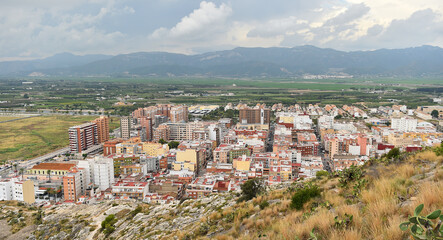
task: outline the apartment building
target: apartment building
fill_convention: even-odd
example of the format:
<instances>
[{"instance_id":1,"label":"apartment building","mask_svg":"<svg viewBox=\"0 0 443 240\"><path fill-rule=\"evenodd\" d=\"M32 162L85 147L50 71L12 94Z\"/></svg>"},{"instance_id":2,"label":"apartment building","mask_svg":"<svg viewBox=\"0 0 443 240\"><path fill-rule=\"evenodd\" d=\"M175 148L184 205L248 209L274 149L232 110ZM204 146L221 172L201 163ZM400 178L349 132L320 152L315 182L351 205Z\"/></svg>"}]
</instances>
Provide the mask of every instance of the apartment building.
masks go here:
<instances>
[{"instance_id":1,"label":"apartment building","mask_svg":"<svg viewBox=\"0 0 443 240\"><path fill-rule=\"evenodd\" d=\"M109 118L105 116L100 116L100 117L92 121L94 123L97 125L97 131L98 143L103 143L109 140Z\"/></svg>"},{"instance_id":2,"label":"apartment building","mask_svg":"<svg viewBox=\"0 0 443 240\"><path fill-rule=\"evenodd\" d=\"M96 123L86 123L76 126L70 127L68 131L69 131L69 138L70 144L69 144L71 152L81 153L82 151L86 150L91 147L98 144L99 142L98 138L97 125Z\"/></svg>"},{"instance_id":3,"label":"apartment building","mask_svg":"<svg viewBox=\"0 0 443 240\"><path fill-rule=\"evenodd\" d=\"M132 118L128 116L123 116L125 117L121 117L120 122L120 126L121 138L125 139L129 139L131 137L130 134L131 129L132 125Z\"/></svg>"},{"instance_id":4,"label":"apartment building","mask_svg":"<svg viewBox=\"0 0 443 240\"><path fill-rule=\"evenodd\" d=\"M153 136L153 140L154 142L158 142L161 138L162 139L166 141L169 141L170 139L170 133L171 131L169 126L165 124L163 124L154 130Z\"/></svg>"},{"instance_id":5,"label":"apartment building","mask_svg":"<svg viewBox=\"0 0 443 240\"><path fill-rule=\"evenodd\" d=\"M239 122L245 124L269 124L270 122L270 113L271 113L270 109L264 108L252 108L246 107L239 110Z\"/></svg>"},{"instance_id":6,"label":"apartment building","mask_svg":"<svg viewBox=\"0 0 443 240\"><path fill-rule=\"evenodd\" d=\"M93 182L103 191L111 187L114 182L114 168L113 159L111 158L106 158L98 156L91 160L91 162L92 170L91 168Z\"/></svg>"},{"instance_id":7,"label":"apartment building","mask_svg":"<svg viewBox=\"0 0 443 240\"><path fill-rule=\"evenodd\" d=\"M417 119L413 118L405 117L401 118L392 118L391 121L391 128L399 131L406 132L412 132L416 130L417 126Z\"/></svg>"},{"instance_id":8,"label":"apartment building","mask_svg":"<svg viewBox=\"0 0 443 240\"><path fill-rule=\"evenodd\" d=\"M175 106L170 108L170 118L171 122L187 122L188 120L188 107L183 105L179 106Z\"/></svg>"}]
</instances>

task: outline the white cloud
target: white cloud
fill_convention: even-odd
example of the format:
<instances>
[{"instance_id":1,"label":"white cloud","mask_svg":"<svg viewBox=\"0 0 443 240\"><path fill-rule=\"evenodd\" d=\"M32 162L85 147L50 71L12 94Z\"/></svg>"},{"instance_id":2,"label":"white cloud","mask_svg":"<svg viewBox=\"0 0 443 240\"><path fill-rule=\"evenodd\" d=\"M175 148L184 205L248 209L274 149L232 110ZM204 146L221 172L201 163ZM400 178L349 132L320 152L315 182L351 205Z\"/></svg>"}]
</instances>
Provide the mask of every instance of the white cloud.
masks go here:
<instances>
[{"instance_id":1,"label":"white cloud","mask_svg":"<svg viewBox=\"0 0 443 240\"><path fill-rule=\"evenodd\" d=\"M204 1L200 3L200 7L187 16L183 17L180 22L170 29L162 28L157 29L150 37L154 39L157 38L184 38L188 37L197 38L200 36L207 36L207 32L212 32L224 24L229 15L232 13L232 9L226 4L221 4L218 8L213 2L206 2Z\"/></svg>"},{"instance_id":2,"label":"white cloud","mask_svg":"<svg viewBox=\"0 0 443 240\"><path fill-rule=\"evenodd\" d=\"M362 50L388 47L395 48L421 45L426 44L443 46L443 0L428 0L424 1L410 0L316 0L309 1L279 0L272 1L264 0L191 0L185 1L171 0L163 1L159 4L141 0L38 0L0 0L0 59L44 57L61 52L71 52L79 54L98 53L114 54L138 51L166 51L186 53L227 49L239 46L246 47L264 47L279 46L290 47L307 44L344 50Z\"/></svg>"}]
</instances>

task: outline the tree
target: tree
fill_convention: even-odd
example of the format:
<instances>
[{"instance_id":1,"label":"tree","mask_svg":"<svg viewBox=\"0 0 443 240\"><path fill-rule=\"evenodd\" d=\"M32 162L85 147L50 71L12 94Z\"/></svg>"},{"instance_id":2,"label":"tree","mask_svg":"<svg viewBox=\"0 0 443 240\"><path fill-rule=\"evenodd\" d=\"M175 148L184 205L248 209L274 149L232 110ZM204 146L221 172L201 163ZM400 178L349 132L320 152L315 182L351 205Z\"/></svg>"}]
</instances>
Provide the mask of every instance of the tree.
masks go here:
<instances>
[{"instance_id":1,"label":"tree","mask_svg":"<svg viewBox=\"0 0 443 240\"><path fill-rule=\"evenodd\" d=\"M168 143L169 148L171 149L175 148L175 149L179 146L180 142L174 141L172 141Z\"/></svg>"},{"instance_id":2,"label":"tree","mask_svg":"<svg viewBox=\"0 0 443 240\"><path fill-rule=\"evenodd\" d=\"M337 120L342 118L342 115L337 115L333 118Z\"/></svg>"},{"instance_id":3,"label":"tree","mask_svg":"<svg viewBox=\"0 0 443 240\"><path fill-rule=\"evenodd\" d=\"M51 182L50 176L51 178L51 172L53 172L49 169L47 170L48 178L48 182Z\"/></svg>"},{"instance_id":4,"label":"tree","mask_svg":"<svg viewBox=\"0 0 443 240\"><path fill-rule=\"evenodd\" d=\"M159 138L159 143L164 144L168 143L162 138L160 140Z\"/></svg>"},{"instance_id":5,"label":"tree","mask_svg":"<svg viewBox=\"0 0 443 240\"><path fill-rule=\"evenodd\" d=\"M386 155L386 158L389 159L397 158L400 154L400 152L399 148L395 148L391 149Z\"/></svg>"},{"instance_id":6,"label":"tree","mask_svg":"<svg viewBox=\"0 0 443 240\"><path fill-rule=\"evenodd\" d=\"M17 163L13 163L15 164L13 165L15 170L13 171L16 173L16 177L18 173L17 170L18 164Z\"/></svg>"},{"instance_id":7,"label":"tree","mask_svg":"<svg viewBox=\"0 0 443 240\"><path fill-rule=\"evenodd\" d=\"M24 168L20 168L20 170L19 171L22 177L22 181L23 179L23 177L25 169Z\"/></svg>"},{"instance_id":8,"label":"tree","mask_svg":"<svg viewBox=\"0 0 443 240\"><path fill-rule=\"evenodd\" d=\"M54 192L54 189L52 188L48 188L46 191L47 195L48 194L50 200L51 194L55 193Z\"/></svg>"},{"instance_id":9,"label":"tree","mask_svg":"<svg viewBox=\"0 0 443 240\"><path fill-rule=\"evenodd\" d=\"M433 110L431 113L431 116L434 118L438 119L439 115L439 112L437 110Z\"/></svg>"},{"instance_id":10,"label":"tree","mask_svg":"<svg viewBox=\"0 0 443 240\"><path fill-rule=\"evenodd\" d=\"M255 197L264 190L263 185L259 179L258 178L254 178L254 179L247 180L244 184L241 185L242 195L239 199L239 201L247 201L252 199Z\"/></svg>"}]
</instances>

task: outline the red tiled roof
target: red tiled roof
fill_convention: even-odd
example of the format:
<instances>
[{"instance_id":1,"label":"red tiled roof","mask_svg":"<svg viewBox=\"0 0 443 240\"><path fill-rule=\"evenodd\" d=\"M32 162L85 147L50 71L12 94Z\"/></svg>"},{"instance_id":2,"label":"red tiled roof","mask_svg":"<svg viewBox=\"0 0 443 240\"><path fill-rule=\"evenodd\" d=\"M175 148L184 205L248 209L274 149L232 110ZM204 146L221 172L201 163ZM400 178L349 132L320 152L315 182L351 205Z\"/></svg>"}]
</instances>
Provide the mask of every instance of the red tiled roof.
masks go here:
<instances>
[{"instance_id":1,"label":"red tiled roof","mask_svg":"<svg viewBox=\"0 0 443 240\"><path fill-rule=\"evenodd\" d=\"M55 170L61 170L68 171L72 168L76 166L75 164L63 163L40 163L40 164L33 166L32 170L33 169L39 169L48 170L46 169Z\"/></svg>"}]
</instances>

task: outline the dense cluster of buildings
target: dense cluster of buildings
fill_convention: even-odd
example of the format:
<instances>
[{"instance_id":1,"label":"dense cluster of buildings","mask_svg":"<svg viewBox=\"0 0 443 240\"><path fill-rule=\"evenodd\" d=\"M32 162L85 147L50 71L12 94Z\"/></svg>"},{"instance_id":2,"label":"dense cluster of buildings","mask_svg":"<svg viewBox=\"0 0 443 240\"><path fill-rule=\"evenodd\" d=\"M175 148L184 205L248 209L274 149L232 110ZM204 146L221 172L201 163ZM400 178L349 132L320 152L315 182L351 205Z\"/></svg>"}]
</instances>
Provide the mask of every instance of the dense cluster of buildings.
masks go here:
<instances>
[{"instance_id":1,"label":"dense cluster of buildings","mask_svg":"<svg viewBox=\"0 0 443 240\"><path fill-rule=\"evenodd\" d=\"M108 117L100 117L92 122L69 128L70 149L74 153L82 153L95 146L100 146L100 154L63 157L58 161L40 163L22 173L0 181L0 199L25 201L29 203L62 200L67 203L92 203L108 199L135 200L150 203L166 203L184 198L201 198L214 193L240 190L241 184L252 178L261 178L268 185L291 182L301 178L312 178L321 170L340 171L352 165L360 165L372 157L378 157L396 147L404 151L415 151L427 146L434 146L441 143L443 136L436 126L420 118L416 111L403 106L385 106L374 109L352 106L291 105L276 104L271 107L261 104L251 107L244 104L235 105L229 104L224 108L238 110L238 119L222 118L215 121L188 120L188 107L181 105L162 104L134 110L131 116L122 117L120 121L120 136L110 139ZM425 106L418 111L427 111Z\"/></svg>"}]
</instances>

